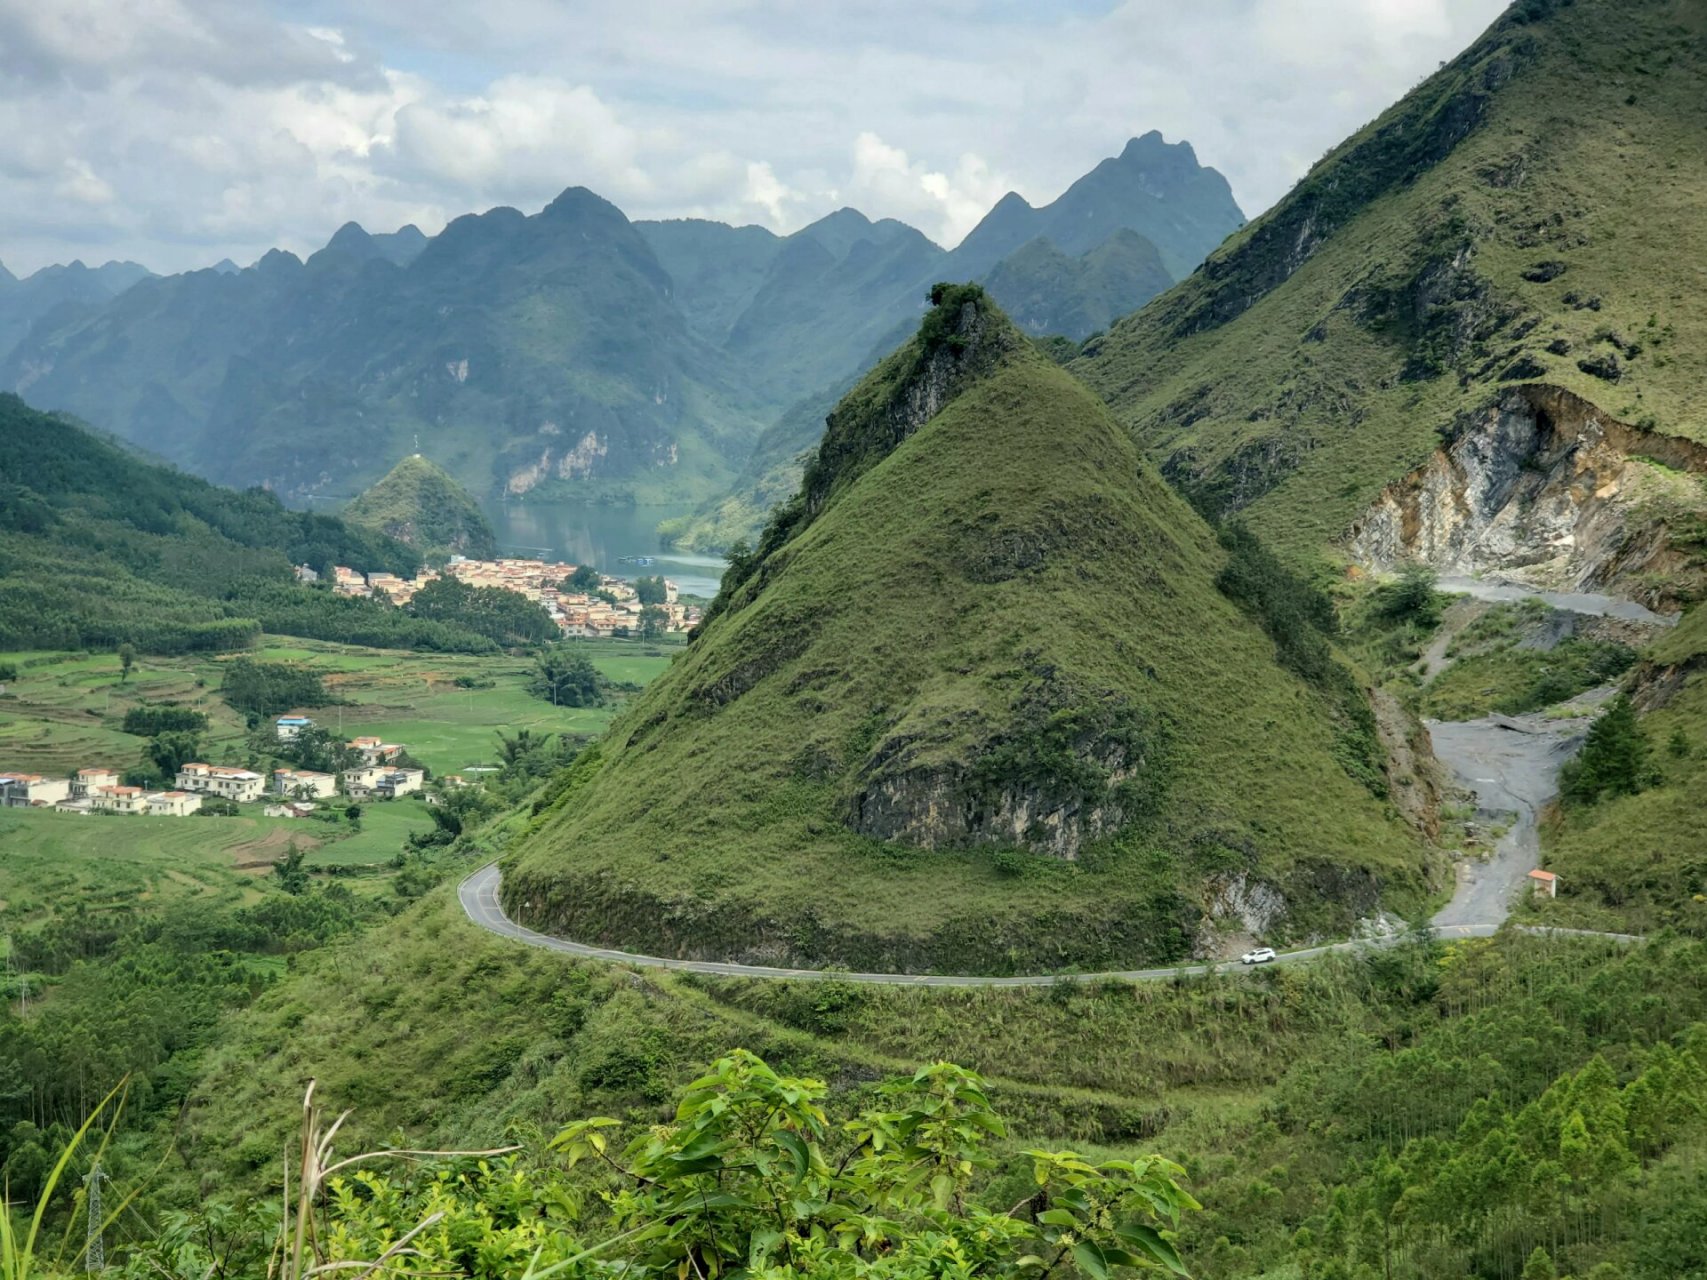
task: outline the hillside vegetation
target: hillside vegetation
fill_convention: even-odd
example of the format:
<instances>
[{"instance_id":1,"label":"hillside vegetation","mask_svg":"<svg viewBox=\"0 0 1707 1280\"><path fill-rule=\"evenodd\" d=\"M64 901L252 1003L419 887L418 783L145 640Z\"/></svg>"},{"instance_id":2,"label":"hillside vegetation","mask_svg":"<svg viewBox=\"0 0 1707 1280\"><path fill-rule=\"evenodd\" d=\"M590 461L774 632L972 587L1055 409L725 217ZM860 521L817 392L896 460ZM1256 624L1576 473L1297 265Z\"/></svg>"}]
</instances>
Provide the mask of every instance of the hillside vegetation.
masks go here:
<instances>
[{"instance_id":1,"label":"hillside vegetation","mask_svg":"<svg viewBox=\"0 0 1707 1280\"><path fill-rule=\"evenodd\" d=\"M1512 936L1445 947L1412 943L1395 951L1248 976L1028 990L935 991L792 982L730 982L580 962L472 931L444 890L375 936L299 958L295 974L231 1022L195 1088L182 1139L185 1173L214 1205L273 1182L277 1153L297 1125L297 1089L312 1073L328 1106L355 1106L346 1150L401 1134L412 1143L476 1146L519 1138L527 1148L515 1165L523 1178L563 1177L543 1138L580 1116L611 1115L610 1151L657 1125L681 1087L735 1043L762 1055L777 1069L830 1081L829 1115L852 1116L919 1061L947 1059L981 1072L1007 1125L976 1193L1006 1207L1034 1188L1025 1149L1074 1147L1096 1160L1159 1153L1183 1165L1185 1186L1204 1208L1183 1218L1177 1243L1190 1275L1209 1280L1297 1274L1516 1277L1539 1247L1558 1273L1668 1280L1702 1265L1703 1056L1702 943L1676 939L1631 950L1589 940ZM581 1164L570 1182L584 1191L608 1184ZM487 1202L498 1216L515 1202L491 1186Z\"/></svg>"},{"instance_id":2,"label":"hillside vegetation","mask_svg":"<svg viewBox=\"0 0 1707 1280\"><path fill-rule=\"evenodd\" d=\"M1213 917L1286 937L1345 927L1380 904L1418 904L1423 850L1390 811L1364 698L1322 650L1298 664L1316 684L1281 668L1274 640L1215 583L1227 556L1210 529L1152 472L1094 397L1039 353L976 288L940 288L917 337L884 362L836 408L798 496L778 512L754 556L734 564L696 642L576 766L559 801L504 874L506 903L518 917L550 930L649 950L871 968L1004 971L1178 959L1213 940ZM1273 583L1266 579L1228 586L1253 608ZM1302 617L1276 630L1302 646L1313 625Z\"/></svg>"},{"instance_id":3,"label":"hillside vegetation","mask_svg":"<svg viewBox=\"0 0 1707 1280\"><path fill-rule=\"evenodd\" d=\"M420 619L376 602L336 596L297 585L290 567L297 562L414 574L420 554L391 538L329 517L290 511L264 490L231 491L138 458L61 417L37 413L13 395L0 399L0 648L111 649L125 643L154 654L220 650L247 645L264 629L330 640L465 652L490 651L492 641L462 626Z\"/></svg>"}]
</instances>

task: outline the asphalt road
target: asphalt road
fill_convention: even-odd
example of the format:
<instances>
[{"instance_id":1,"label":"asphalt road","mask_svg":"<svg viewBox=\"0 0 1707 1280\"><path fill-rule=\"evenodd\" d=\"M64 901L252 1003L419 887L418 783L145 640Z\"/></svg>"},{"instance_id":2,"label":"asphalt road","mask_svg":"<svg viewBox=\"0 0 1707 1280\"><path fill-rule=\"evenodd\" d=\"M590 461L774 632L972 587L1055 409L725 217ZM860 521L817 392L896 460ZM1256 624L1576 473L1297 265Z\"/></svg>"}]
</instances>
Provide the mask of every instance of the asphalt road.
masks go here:
<instances>
[{"instance_id":1,"label":"asphalt road","mask_svg":"<svg viewBox=\"0 0 1707 1280\"><path fill-rule=\"evenodd\" d=\"M1236 962L1227 962L1088 974L997 977L978 975L913 975L890 973L854 973L831 970L804 970L652 956L592 946L538 933L510 921L498 901L499 871L495 863L481 868L462 881L458 891L462 907L471 922L496 934L533 946L577 957L638 967L675 970L714 976L792 980L837 980L876 985L950 988L987 987L1040 987L1062 982L1092 982L1100 980L1148 981L1242 971L1245 967ZM1365 950L1394 945L1394 938L1342 942L1283 953L1277 963L1295 965L1333 952ZM1499 924L1435 924L1433 931L1440 938L1455 939L1492 936ZM1624 942L1640 940L1631 935L1593 934ZM1537 933L1584 934L1578 930L1536 929Z\"/></svg>"}]
</instances>

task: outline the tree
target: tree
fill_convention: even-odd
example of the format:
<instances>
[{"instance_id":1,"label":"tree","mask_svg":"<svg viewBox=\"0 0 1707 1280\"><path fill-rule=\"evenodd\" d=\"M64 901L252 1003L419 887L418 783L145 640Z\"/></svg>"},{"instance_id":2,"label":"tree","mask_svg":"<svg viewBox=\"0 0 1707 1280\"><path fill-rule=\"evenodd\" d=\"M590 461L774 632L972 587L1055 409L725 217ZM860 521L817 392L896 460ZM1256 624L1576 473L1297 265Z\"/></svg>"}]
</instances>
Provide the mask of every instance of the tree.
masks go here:
<instances>
[{"instance_id":1,"label":"tree","mask_svg":"<svg viewBox=\"0 0 1707 1280\"><path fill-rule=\"evenodd\" d=\"M560 634L557 625L540 605L518 592L503 587L475 587L448 576L430 582L413 596L405 610L416 618L472 631L504 646L519 647L554 639Z\"/></svg>"},{"instance_id":2,"label":"tree","mask_svg":"<svg viewBox=\"0 0 1707 1280\"><path fill-rule=\"evenodd\" d=\"M294 664L261 662L240 657L226 665L221 685L221 697L234 709L260 718L279 715L293 707L326 705L328 697L320 675L310 668Z\"/></svg>"},{"instance_id":3,"label":"tree","mask_svg":"<svg viewBox=\"0 0 1707 1280\"><path fill-rule=\"evenodd\" d=\"M362 815L362 805L352 803L345 808L344 813L345 818L352 824L359 823Z\"/></svg>"},{"instance_id":4,"label":"tree","mask_svg":"<svg viewBox=\"0 0 1707 1280\"><path fill-rule=\"evenodd\" d=\"M285 856L273 864L274 873L278 878L283 889L293 895L300 895L306 892L309 886L308 874L304 867L305 854L293 838L288 844Z\"/></svg>"},{"instance_id":5,"label":"tree","mask_svg":"<svg viewBox=\"0 0 1707 1280\"><path fill-rule=\"evenodd\" d=\"M128 642L119 645L118 653L121 669L121 684L127 682L135 662L136 652L134 646Z\"/></svg>"},{"instance_id":6,"label":"tree","mask_svg":"<svg viewBox=\"0 0 1707 1280\"><path fill-rule=\"evenodd\" d=\"M667 587L662 576L636 578L633 584L637 599L643 605L660 605L667 601Z\"/></svg>"},{"instance_id":7,"label":"tree","mask_svg":"<svg viewBox=\"0 0 1707 1280\"><path fill-rule=\"evenodd\" d=\"M598 571L590 565L583 564L577 566L571 574L563 580L561 589L573 593L589 593L600 585L602 578Z\"/></svg>"},{"instance_id":8,"label":"tree","mask_svg":"<svg viewBox=\"0 0 1707 1280\"><path fill-rule=\"evenodd\" d=\"M1564 767L1561 774L1561 791L1568 801L1580 804L1593 804L1606 797L1637 794L1652 782L1651 745L1639 722L1634 706L1627 696L1620 695L1590 729L1578 756Z\"/></svg>"},{"instance_id":9,"label":"tree","mask_svg":"<svg viewBox=\"0 0 1707 1280\"><path fill-rule=\"evenodd\" d=\"M608 683L581 649L573 644L562 643L546 649L537 656L534 671L526 688L530 693L561 707L594 707L604 705L608 698Z\"/></svg>"},{"instance_id":10,"label":"tree","mask_svg":"<svg viewBox=\"0 0 1707 1280\"><path fill-rule=\"evenodd\" d=\"M1521 1280L1557 1280L1557 1270L1548 1252L1542 1246L1537 1246L1530 1254L1523 1268Z\"/></svg>"},{"instance_id":11,"label":"tree","mask_svg":"<svg viewBox=\"0 0 1707 1280\"><path fill-rule=\"evenodd\" d=\"M647 605L641 609L639 628L641 638L649 640L656 639L663 635L668 626L669 616L667 610L655 605Z\"/></svg>"},{"instance_id":12,"label":"tree","mask_svg":"<svg viewBox=\"0 0 1707 1280\"><path fill-rule=\"evenodd\" d=\"M174 778L184 764L196 760L201 753L201 744L197 733L181 730L175 730L159 734L150 739L145 749L147 757L167 779Z\"/></svg>"},{"instance_id":13,"label":"tree","mask_svg":"<svg viewBox=\"0 0 1707 1280\"><path fill-rule=\"evenodd\" d=\"M1421 564L1409 564L1402 569L1397 581L1380 589L1377 599L1379 612L1389 620L1414 623L1429 629L1438 624L1441 610L1436 574L1433 569Z\"/></svg>"}]
</instances>

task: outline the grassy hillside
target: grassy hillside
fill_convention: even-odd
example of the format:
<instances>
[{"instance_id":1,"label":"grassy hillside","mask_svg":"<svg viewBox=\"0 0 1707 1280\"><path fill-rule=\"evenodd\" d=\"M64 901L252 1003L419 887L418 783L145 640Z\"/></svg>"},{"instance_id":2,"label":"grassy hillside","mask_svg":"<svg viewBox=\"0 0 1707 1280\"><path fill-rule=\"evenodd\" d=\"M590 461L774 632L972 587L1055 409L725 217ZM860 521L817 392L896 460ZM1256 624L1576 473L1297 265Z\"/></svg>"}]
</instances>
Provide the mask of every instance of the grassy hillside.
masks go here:
<instances>
[{"instance_id":1,"label":"grassy hillside","mask_svg":"<svg viewBox=\"0 0 1707 1280\"><path fill-rule=\"evenodd\" d=\"M1550 921L1640 932L1674 929L1696 936L1707 934L1707 861L1702 840L1707 836L1707 648L1707 612L1697 607L1674 629L1661 635L1643 651L1643 662L1631 678L1638 705L1646 709L1639 726L1646 749L1638 792L1604 797L1595 803L1565 803L1554 813L1545 834L1546 866L1559 874L1559 897L1542 905L1541 917Z\"/></svg>"},{"instance_id":2,"label":"grassy hillside","mask_svg":"<svg viewBox=\"0 0 1707 1280\"><path fill-rule=\"evenodd\" d=\"M1277 206L1227 242L1188 280L1118 325L1075 366L1169 474L1222 507L1245 509L1255 527L1301 556L1326 549L1389 483L1423 462L1458 416L1484 406L1508 382L1548 382L1578 394L1622 421L1707 441L1700 389L1707 377L1707 311L1688 265L1706 260L1707 153L1697 143L1707 125L1707 12L1684 0L1524 0L1467 50L1358 135L1334 150Z\"/></svg>"},{"instance_id":3,"label":"grassy hillside","mask_svg":"<svg viewBox=\"0 0 1707 1280\"><path fill-rule=\"evenodd\" d=\"M505 873L506 900L522 917L561 932L658 950L896 969L1012 970L1178 958L1190 953L1219 892L1290 898L1259 926L1282 937L1343 928L1378 904L1418 905L1422 849L1342 763L1345 743L1324 696L1277 664L1273 642L1214 585L1225 555L1210 530L1149 468L1092 395L1041 355L975 290L952 290L914 340L884 363L837 408L798 499L778 515L754 559L735 566L701 636L577 767L564 796Z\"/></svg>"},{"instance_id":4,"label":"grassy hillside","mask_svg":"<svg viewBox=\"0 0 1707 1280\"><path fill-rule=\"evenodd\" d=\"M347 523L374 530L402 542L429 557L439 559L458 554L477 559L493 558L497 553L496 536L488 520L470 494L444 470L420 454L412 454L404 458L376 484L358 496L340 513Z\"/></svg>"}]
</instances>

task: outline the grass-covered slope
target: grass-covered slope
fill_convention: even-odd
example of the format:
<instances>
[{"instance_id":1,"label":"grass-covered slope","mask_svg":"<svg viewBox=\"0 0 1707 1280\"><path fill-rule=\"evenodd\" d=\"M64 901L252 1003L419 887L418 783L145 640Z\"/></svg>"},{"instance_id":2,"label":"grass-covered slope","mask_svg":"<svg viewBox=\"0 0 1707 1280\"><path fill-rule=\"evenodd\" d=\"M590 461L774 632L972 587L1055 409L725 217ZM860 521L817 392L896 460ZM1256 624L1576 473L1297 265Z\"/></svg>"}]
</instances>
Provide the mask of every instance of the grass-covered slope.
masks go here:
<instances>
[{"instance_id":1,"label":"grass-covered slope","mask_svg":"<svg viewBox=\"0 0 1707 1280\"><path fill-rule=\"evenodd\" d=\"M404 457L386 476L355 499L341 512L345 521L376 530L411 546L428 556L442 558L453 553L475 558L489 558L497 554L496 534L475 500L447 472L418 453Z\"/></svg>"},{"instance_id":2,"label":"grass-covered slope","mask_svg":"<svg viewBox=\"0 0 1707 1280\"><path fill-rule=\"evenodd\" d=\"M1076 366L1168 472L1224 506L1243 507L1260 530L1300 551L1317 550L1337 538L1383 487L1423 461L1458 415L1484 405L1509 382L1549 382L1585 397L1619 420L1706 441L1707 317L1697 272L1707 259L1707 149L1700 145L1707 128L1707 8L1682 0L1523 0L1459 57L1319 163L1291 194L1216 251L1193 276L1117 326Z\"/></svg>"},{"instance_id":3,"label":"grass-covered slope","mask_svg":"<svg viewBox=\"0 0 1707 1280\"><path fill-rule=\"evenodd\" d=\"M576 767L574 780L504 875L509 909L545 929L647 950L869 968L998 970L1170 960L1190 953L1213 903L1236 899L1277 936L1346 925L1380 898L1414 903L1421 855L1404 828L1335 760L1335 731L1319 695L1278 666L1272 642L1215 587L1223 554L1209 528L1161 481L1091 393L1039 354L976 289L957 290L835 410L800 495L775 518L754 558L736 566L697 641Z\"/></svg>"}]
</instances>

